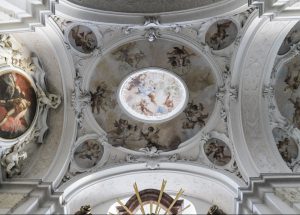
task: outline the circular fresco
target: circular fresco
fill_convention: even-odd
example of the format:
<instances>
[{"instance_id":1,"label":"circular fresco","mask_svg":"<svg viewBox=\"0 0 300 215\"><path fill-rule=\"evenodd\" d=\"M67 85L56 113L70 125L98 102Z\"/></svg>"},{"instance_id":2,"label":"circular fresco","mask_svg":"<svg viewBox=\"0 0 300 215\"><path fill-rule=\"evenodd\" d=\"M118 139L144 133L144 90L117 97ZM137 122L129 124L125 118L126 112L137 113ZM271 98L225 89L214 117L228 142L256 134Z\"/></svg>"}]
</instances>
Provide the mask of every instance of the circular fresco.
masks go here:
<instances>
[{"instance_id":1,"label":"circular fresco","mask_svg":"<svg viewBox=\"0 0 300 215\"><path fill-rule=\"evenodd\" d=\"M93 73L90 80L91 104L91 111L100 127L107 133L109 143L116 147L121 146L129 149L136 150L147 147L155 147L160 150L167 151L177 149L180 144L196 135L206 124L213 111L216 99L215 95L217 88L214 74L205 58L194 50L182 44L161 39L152 44L143 40L127 43L114 49L102 56Z\"/></svg>"},{"instance_id":2,"label":"circular fresco","mask_svg":"<svg viewBox=\"0 0 300 215\"><path fill-rule=\"evenodd\" d=\"M208 159L214 164L218 166L223 166L229 163L231 159L231 152L228 146L222 141L218 139L212 138L205 143L203 147L204 147L204 151Z\"/></svg>"},{"instance_id":3,"label":"circular fresco","mask_svg":"<svg viewBox=\"0 0 300 215\"><path fill-rule=\"evenodd\" d=\"M78 146L75 151L74 155L74 159L77 165L81 168L90 168L94 166L99 162L102 157L104 150L102 145L96 140L92 140L94 139L85 141Z\"/></svg>"},{"instance_id":4,"label":"circular fresco","mask_svg":"<svg viewBox=\"0 0 300 215\"><path fill-rule=\"evenodd\" d=\"M238 31L236 24L234 23L230 20L224 19L225 20L220 20L212 24L207 31L205 37L205 41L208 45L210 47L214 50L220 50L225 48L232 44L235 39L237 35Z\"/></svg>"},{"instance_id":5,"label":"circular fresco","mask_svg":"<svg viewBox=\"0 0 300 215\"><path fill-rule=\"evenodd\" d=\"M294 160L295 161L298 156L298 147L296 143L292 138L287 135L285 131L279 128L274 128L273 131L273 135L279 152L282 158L287 164L292 164Z\"/></svg>"},{"instance_id":6,"label":"circular fresco","mask_svg":"<svg viewBox=\"0 0 300 215\"><path fill-rule=\"evenodd\" d=\"M37 105L37 101L35 91L30 82L24 75L15 71L9 71L0 75L0 137L6 139L13 139L18 137L25 133L29 128L33 122L36 111Z\"/></svg>"},{"instance_id":7,"label":"circular fresco","mask_svg":"<svg viewBox=\"0 0 300 215\"><path fill-rule=\"evenodd\" d=\"M129 115L138 120L146 122L159 122L166 121L173 118L181 112L185 106L187 101L187 93L185 85L177 75L162 69L156 68L146 68L129 75L121 84L119 88L118 95L119 103Z\"/></svg>"},{"instance_id":8,"label":"circular fresco","mask_svg":"<svg viewBox=\"0 0 300 215\"><path fill-rule=\"evenodd\" d=\"M81 25L76 25L78 26L74 26L70 31L68 37L68 39L72 47L78 51L86 54L91 53L97 46L97 40L96 36L92 30L89 27Z\"/></svg>"}]
</instances>

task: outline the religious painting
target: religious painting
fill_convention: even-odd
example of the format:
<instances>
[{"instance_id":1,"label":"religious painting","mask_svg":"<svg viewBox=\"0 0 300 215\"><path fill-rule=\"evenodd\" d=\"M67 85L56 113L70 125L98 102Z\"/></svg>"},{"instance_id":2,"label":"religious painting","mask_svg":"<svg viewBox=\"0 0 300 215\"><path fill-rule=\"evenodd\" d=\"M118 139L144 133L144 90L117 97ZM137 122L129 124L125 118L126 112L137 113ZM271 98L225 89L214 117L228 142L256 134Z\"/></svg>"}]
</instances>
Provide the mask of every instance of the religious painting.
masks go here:
<instances>
[{"instance_id":1,"label":"religious painting","mask_svg":"<svg viewBox=\"0 0 300 215\"><path fill-rule=\"evenodd\" d=\"M68 37L68 39L72 47L78 51L87 54L93 52L94 50L97 46L97 39L95 34L89 27L81 25L76 25L78 26L74 26L70 31Z\"/></svg>"},{"instance_id":2,"label":"religious painting","mask_svg":"<svg viewBox=\"0 0 300 215\"><path fill-rule=\"evenodd\" d=\"M159 68L147 68L134 73L125 79L119 90L119 98L120 104L128 114L141 121L157 122L172 118L173 117L184 108L187 100L187 93L183 82L176 76L172 73Z\"/></svg>"},{"instance_id":3,"label":"religious painting","mask_svg":"<svg viewBox=\"0 0 300 215\"><path fill-rule=\"evenodd\" d=\"M95 166L99 162L102 157L104 150L102 145L96 140L90 139L92 140L87 140L80 144L76 149L74 155L74 159L77 165L81 168L85 168L87 169Z\"/></svg>"},{"instance_id":4,"label":"religious painting","mask_svg":"<svg viewBox=\"0 0 300 215\"><path fill-rule=\"evenodd\" d=\"M279 128L274 128L273 131L274 138L279 152L282 158L287 164L290 168L298 156L298 147L296 143L292 138L287 135L285 131Z\"/></svg>"},{"instance_id":5,"label":"religious painting","mask_svg":"<svg viewBox=\"0 0 300 215\"><path fill-rule=\"evenodd\" d=\"M215 165L219 166L223 166L229 163L231 159L231 152L228 146L222 141L218 139L214 138L212 138L205 143L203 147L204 147L204 151L208 159Z\"/></svg>"},{"instance_id":6,"label":"religious painting","mask_svg":"<svg viewBox=\"0 0 300 215\"><path fill-rule=\"evenodd\" d=\"M208 45L210 47L214 50L221 50L227 47L232 44L235 39L237 35L238 31L236 24L234 23L230 20L224 19L225 20L220 20L212 24L207 31L205 38L205 41Z\"/></svg>"},{"instance_id":7,"label":"religious painting","mask_svg":"<svg viewBox=\"0 0 300 215\"><path fill-rule=\"evenodd\" d=\"M13 139L18 137L25 133L31 125L34 119L36 111L37 105L37 101L35 91L30 82L25 76L17 72L11 71L0 75L0 137L6 139Z\"/></svg>"}]
</instances>

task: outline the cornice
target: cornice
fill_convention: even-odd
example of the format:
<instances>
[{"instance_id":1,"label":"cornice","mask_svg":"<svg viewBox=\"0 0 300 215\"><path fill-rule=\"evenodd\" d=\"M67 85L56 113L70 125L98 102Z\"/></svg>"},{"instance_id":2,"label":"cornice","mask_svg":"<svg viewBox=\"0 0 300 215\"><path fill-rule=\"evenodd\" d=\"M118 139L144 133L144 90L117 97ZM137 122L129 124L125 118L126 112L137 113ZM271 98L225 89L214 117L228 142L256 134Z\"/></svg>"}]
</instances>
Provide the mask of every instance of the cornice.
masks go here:
<instances>
[{"instance_id":1,"label":"cornice","mask_svg":"<svg viewBox=\"0 0 300 215\"><path fill-rule=\"evenodd\" d=\"M54 13L55 13L55 5L57 0L30 1L28 1L29 3L25 10L15 3L10 2L5 0L4 3L13 6L11 7L15 9L8 9L7 6L0 7L0 12L8 15L12 19L8 20L1 21L0 26L0 32L11 32L30 31L34 31L35 27L44 26L45 24L45 17Z\"/></svg>"},{"instance_id":2,"label":"cornice","mask_svg":"<svg viewBox=\"0 0 300 215\"><path fill-rule=\"evenodd\" d=\"M83 7L72 3L66 0L60 0L58 4L55 5L55 11L56 15L63 15L70 18L75 19L79 17L82 20L101 23L128 24L139 24L143 22L145 16L160 16L160 22L165 24L190 22L217 16L224 15L234 14L240 12L248 7L246 0L236 0L222 1L222 2L198 8L186 10L173 12L155 13L128 13L116 12L104 11Z\"/></svg>"}]
</instances>

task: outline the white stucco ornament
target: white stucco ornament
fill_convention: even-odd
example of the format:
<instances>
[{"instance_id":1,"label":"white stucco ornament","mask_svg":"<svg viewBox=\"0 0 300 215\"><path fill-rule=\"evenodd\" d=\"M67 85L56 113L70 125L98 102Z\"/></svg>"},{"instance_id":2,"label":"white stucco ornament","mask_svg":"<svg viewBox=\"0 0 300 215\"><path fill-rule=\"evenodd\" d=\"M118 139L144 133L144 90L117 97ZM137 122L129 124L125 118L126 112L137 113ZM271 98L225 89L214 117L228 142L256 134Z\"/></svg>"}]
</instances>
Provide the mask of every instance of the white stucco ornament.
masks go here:
<instances>
[{"instance_id":1,"label":"white stucco ornament","mask_svg":"<svg viewBox=\"0 0 300 215\"><path fill-rule=\"evenodd\" d=\"M137 120L145 122L154 123L163 122L172 119L182 112L186 105L188 100L188 94L186 85L177 75L166 70L158 68L146 68L135 72L126 77L119 86L118 97L119 104L128 115Z\"/></svg>"}]
</instances>

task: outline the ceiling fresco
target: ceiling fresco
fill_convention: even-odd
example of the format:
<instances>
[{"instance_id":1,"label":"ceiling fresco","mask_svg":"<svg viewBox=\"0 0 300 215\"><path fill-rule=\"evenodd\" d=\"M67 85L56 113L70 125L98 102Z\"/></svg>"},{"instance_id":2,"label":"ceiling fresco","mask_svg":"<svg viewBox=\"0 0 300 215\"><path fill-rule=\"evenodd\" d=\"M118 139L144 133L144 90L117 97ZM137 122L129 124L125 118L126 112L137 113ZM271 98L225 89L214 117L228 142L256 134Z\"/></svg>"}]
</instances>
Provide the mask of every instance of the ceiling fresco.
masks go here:
<instances>
[{"instance_id":1,"label":"ceiling fresco","mask_svg":"<svg viewBox=\"0 0 300 215\"><path fill-rule=\"evenodd\" d=\"M91 109L99 125L107 132L109 141L112 145L137 150L142 148L154 146L161 150L167 151L176 149L181 143L191 138L203 128L207 122L214 108L216 88L216 81L207 61L193 50L183 45L174 42L163 40L159 40L154 43L150 43L142 41L137 41L125 44L104 55L96 67L90 86L91 98L92 98ZM165 69L169 71L180 78L187 85L189 99L185 107L179 115L168 121L160 123L143 123L128 115L118 103L117 95L118 89L125 77L134 72L146 67L153 67ZM145 115L151 115L150 105L155 105L155 94L147 91L143 92L150 108L148 110L146 104L141 104L134 106L137 110ZM168 88L162 95L165 105L161 109L176 102L176 98L168 96ZM144 89L143 81L137 79L137 91L134 93L139 93L139 89Z\"/></svg>"},{"instance_id":2,"label":"ceiling fresco","mask_svg":"<svg viewBox=\"0 0 300 215\"><path fill-rule=\"evenodd\" d=\"M223 166L229 163L230 162L232 157L230 148L226 145L226 143L221 140L214 138L212 138L208 140L203 146L205 154L211 163L218 166Z\"/></svg>"},{"instance_id":3,"label":"ceiling fresco","mask_svg":"<svg viewBox=\"0 0 300 215\"><path fill-rule=\"evenodd\" d=\"M71 28L69 32L68 39L72 47L79 52L87 54L92 52L97 46L97 39L94 32L88 27L83 25L77 25L72 28Z\"/></svg>"},{"instance_id":4,"label":"ceiling fresco","mask_svg":"<svg viewBox=\"0 0 300 215\"><path fill-rule=\"evenodd\" d=\"M173 118L185 108L188 97L188 93L185 85L183 81L173 73L158 68L150 67L133 73L126 77L119 87L117 96L118 98L119 104L129 115L138 120L141 121L153 123L165 121Z\"/></svg>"},{"instance_id":5,"label":"ceiling fresco","mask_svg":"<svg viewBox=\"0 0 300 215\"><path fill-rule=\"evenodd\" d=\"M238 31L236 24L233 21L224 19L225 20L220 20L212 24L209 28L206 33L205 40L208 45L214 50L220 50L225 48L232 44L235 39L237 35Z\"/></svg>"},{"instance_id":6,"label":"ceiling fresco","mask_svg":"<svg viewBox=\"0 0 300 215\"><path fill-rule=\"evenodd\" d=\"M83 142L78 146L77 146L75 151L73 155L74 157L74 159L78 167L84 169L88 169L94 167L100 160L102 156L104 151L103 147L98 141L93 139L90 139Z\"/></svg>"}]
</instances>

